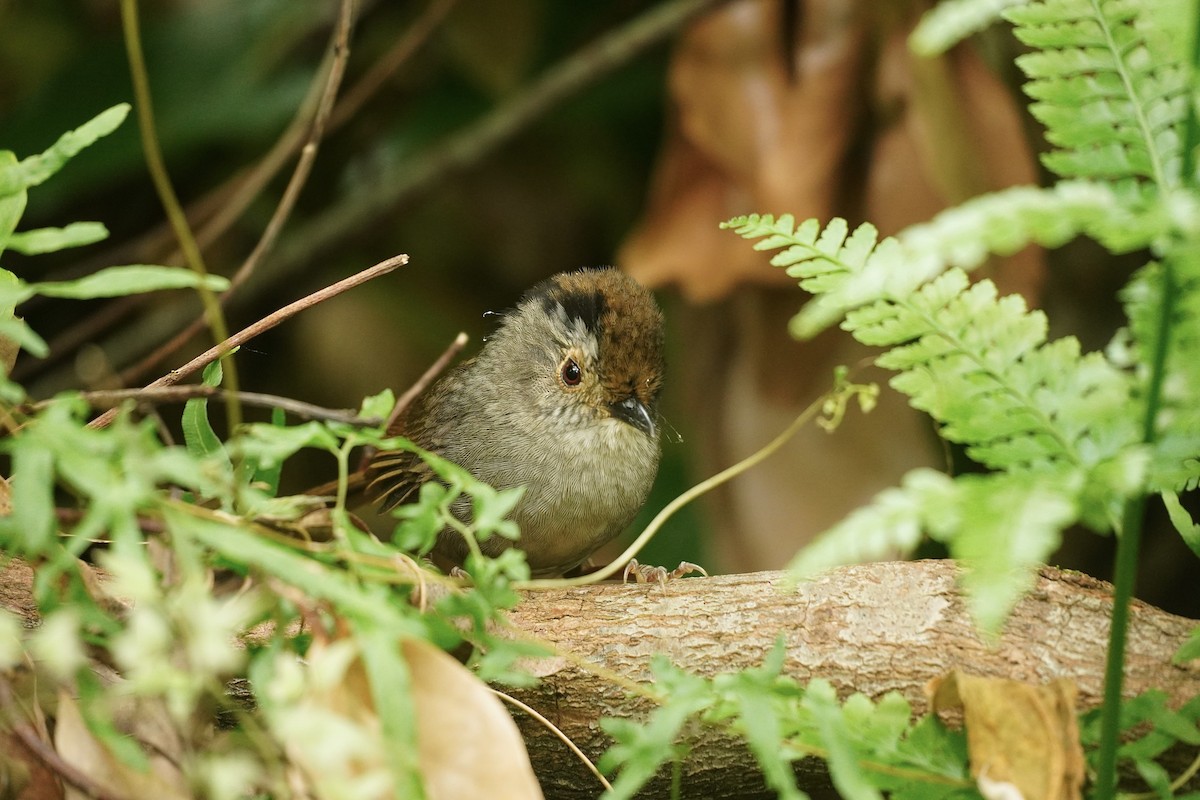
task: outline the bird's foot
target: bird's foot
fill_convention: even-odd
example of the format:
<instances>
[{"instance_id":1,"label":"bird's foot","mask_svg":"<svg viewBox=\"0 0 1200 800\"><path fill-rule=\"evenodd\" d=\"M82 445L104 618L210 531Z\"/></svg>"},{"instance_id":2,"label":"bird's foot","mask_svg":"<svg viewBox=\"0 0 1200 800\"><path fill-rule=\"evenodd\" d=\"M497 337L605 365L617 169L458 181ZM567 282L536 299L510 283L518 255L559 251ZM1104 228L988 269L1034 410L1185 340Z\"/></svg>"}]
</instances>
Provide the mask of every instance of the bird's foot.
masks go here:
<instances>
[{"instance_id":1,"label":"bird's foot","mask_svg":"<svg viewBox=\"0 0 1200 800\"><path fill-rule=\"evenodd\" d=\"M668 571L665 567L641 564L635 559L630 559L629 563L625 568L623 574L623 583L628 581L632 575L638 583L656 582L664 586L670 580L679 579L686 575L698 572L708 578L707 570L690 562L683 561L673 570Z\"/></svg>"}]
</instances>

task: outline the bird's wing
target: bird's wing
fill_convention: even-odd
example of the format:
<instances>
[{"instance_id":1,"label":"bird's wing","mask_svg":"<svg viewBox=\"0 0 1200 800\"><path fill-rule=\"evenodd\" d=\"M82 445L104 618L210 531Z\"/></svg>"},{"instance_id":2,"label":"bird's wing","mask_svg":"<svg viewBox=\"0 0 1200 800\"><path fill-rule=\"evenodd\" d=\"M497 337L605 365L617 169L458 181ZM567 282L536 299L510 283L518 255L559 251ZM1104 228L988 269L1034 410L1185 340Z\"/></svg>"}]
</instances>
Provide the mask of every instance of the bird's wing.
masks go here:
<instances>
[{"instance_id":1,"label":"bird's wing","mask_svg":"<svg viewBox=\"0 0 1200 800\"><path fill-rule=\"evenodd\" d=\"M367 482L366 490L367 496L378 503L381 511L388 511L415 498L421 485L433 477L432 469L416 454L408 451L397 450L381 452L371 463L368 469L366 478Z\"/></svg>"}]
</instances>

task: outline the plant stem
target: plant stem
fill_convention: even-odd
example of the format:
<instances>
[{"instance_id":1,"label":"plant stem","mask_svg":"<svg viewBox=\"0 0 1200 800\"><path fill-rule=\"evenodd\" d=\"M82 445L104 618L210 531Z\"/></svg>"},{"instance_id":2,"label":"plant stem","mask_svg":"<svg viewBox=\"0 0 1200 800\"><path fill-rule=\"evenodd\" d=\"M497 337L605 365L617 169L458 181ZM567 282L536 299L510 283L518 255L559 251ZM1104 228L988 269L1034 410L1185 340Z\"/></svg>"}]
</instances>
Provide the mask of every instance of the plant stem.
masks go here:
<instances>
[{"instance_id":1,"label":"plant stem","mask_svg":"<svg viewBox=\"0 0 1200 800\"><path fill-rule=\"evenodd\" d=\"M157 193L189 267L199 275L207 275L207 269L184 212L169 178L156 133L149 83L142 49L138 18L137 0L121 0L120 8L125 42L136 103L137 118L148 170ZM218 345L228 339L228 331L223 312L214 292L201 283L197 288L213 338ZM238 398L239 384L235 361L230 355L224 367L226 385L232 393L225 398L227 421L230 433L241 425L242 409ZM219 357L229 354L227 349Z\"/></svg>"},{"instance_id":2,"label":"plant stem","mask_svg":"<svg viewBox=\"0 0 1200 800\"><path fill-rule=\"evenodd\" d=\"M1105 672L1105 682L1096 788L1096 800L1111 800L1116 796L1117 780L1116 758L1119 741L1124 662L1130 606L1135 586L1146 498L1144 494L1129 500L1125 506L1122 525L1118 538L1114 574L1114 602ZM1161 289L1158 320L1144 410L1142 441L1151 445L1157 437L1156 424L1161 401L1176 293L1174 274L1170 260L1162 263Z\"/></svg>"}]
</instances>

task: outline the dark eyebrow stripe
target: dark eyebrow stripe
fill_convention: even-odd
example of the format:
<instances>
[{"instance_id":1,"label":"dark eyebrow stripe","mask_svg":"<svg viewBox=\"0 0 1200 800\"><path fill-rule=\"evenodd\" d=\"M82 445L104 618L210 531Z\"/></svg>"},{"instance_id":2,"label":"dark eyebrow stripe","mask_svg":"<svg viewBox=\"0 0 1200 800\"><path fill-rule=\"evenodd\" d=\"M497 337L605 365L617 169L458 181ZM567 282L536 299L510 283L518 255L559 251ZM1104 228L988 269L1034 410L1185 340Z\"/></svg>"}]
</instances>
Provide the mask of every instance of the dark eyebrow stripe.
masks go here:
<instances>
[{"instance_id":1,"label":"dark eyebrow stripe","mask_svg":"<svg viewBox=\"0 0 1200 800\"><path fill-rule=\"evenodd\" d=\"M590 332L598 335L601 331L601 319L607 308L605 298L598 291L550 291L543 296L541 301L546 314L554 314L556 308L561 308L568 319L579 319Z\"/></svg>"}]
</instances>

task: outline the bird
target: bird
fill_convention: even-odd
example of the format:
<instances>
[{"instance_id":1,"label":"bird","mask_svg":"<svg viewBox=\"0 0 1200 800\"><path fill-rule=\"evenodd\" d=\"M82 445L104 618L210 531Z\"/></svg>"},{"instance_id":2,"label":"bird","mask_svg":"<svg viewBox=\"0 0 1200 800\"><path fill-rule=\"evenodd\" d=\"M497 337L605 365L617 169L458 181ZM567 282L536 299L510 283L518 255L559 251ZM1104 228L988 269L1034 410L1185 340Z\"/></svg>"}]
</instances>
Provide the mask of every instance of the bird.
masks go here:
<instances>
[{"instance_id":1,"label":"bird","mask_svg":"<svg viewBox=\"0 0 1200 800\"><path fill-rule=\"evenodd\" d=\"M504 314L478 354L449 371L411 405L387 431L457 464L497 490L523 486L524 492L508 517L519 525L519 541L493 536L480 543L483 553L494 557L511 545L523 550L533 577L561 575L581 565L595 550L624 531L644 504L656 476L661 455L658 405L664 370L664 317L650 292L617 268L600 266L559 273L534 285ZM366 494L384 512L415 499L422 485L438 478L420 456L405 449L377 453L365 472ZM469 550L458 531L442 530L432 552L438 560L462 567ZM461 496L451 508L456 517L469 523L470 499Z\"/></svg>"}]
</instances>

